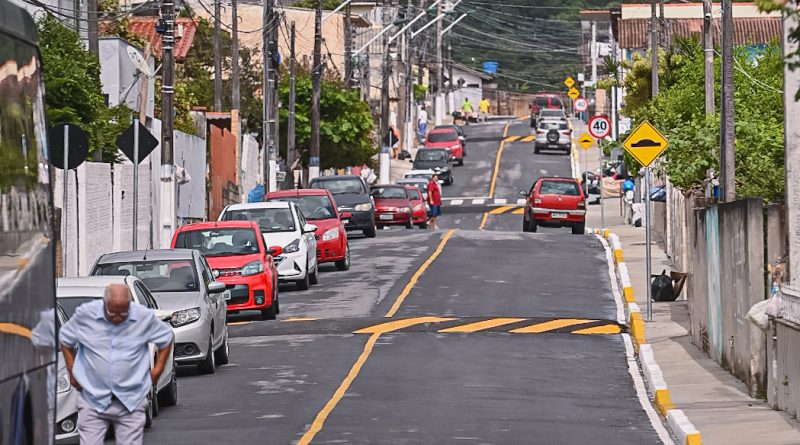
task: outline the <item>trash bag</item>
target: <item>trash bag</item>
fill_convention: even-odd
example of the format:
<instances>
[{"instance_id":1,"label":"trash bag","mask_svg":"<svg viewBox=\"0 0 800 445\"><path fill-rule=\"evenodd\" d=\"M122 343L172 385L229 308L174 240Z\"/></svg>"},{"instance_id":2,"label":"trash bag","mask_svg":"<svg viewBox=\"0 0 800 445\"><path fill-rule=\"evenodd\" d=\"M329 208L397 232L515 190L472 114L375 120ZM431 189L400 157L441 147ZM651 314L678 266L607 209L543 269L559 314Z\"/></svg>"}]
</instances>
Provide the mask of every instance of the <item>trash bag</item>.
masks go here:
<instances>
[{"instance_id":1,"label":"trash bag","mask_svg":"<svg viewBox=\"0 0 800 445\"><path fill-rule=\"evenodd\" d=\"M746 315L746 318L756 325L760 329L765 332L769 327L769 317L767 313L767 309L770 300L763 300L753 305L750 309Z\"/></svg>"},{"instance_id":2,"label":"trash bag","mask_svg":"<svg viewBox=\"0 0 800 445\"><path fill-rule=\"evenodd\" d=\"M262 184L256 184L256 186L248 192L247 203L260 202L264 202L264 188Z\"/></svg>"},{"instance_id":3,"label":"trash bag","mask_svg":"<svg viewBox=\"0 0 800 445\"><path fill-rule=\"evenodd\" d=\"M661 275L654 277L651 283L651 294L654 301L662 302L675 301L676 297L673 292L672 279L666 275L666 270L664 270Z\"/></svg>"}]
</instances>

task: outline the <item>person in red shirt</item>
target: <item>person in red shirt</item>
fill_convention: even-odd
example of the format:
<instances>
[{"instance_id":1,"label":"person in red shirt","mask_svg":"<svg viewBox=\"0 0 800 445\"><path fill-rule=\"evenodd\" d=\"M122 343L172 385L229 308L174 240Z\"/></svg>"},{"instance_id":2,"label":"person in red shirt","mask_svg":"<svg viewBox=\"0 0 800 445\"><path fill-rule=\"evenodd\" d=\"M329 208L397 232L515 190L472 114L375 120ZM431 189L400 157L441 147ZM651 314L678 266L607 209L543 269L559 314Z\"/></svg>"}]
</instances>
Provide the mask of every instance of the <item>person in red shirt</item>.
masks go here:
<instances>
[{"instance_id":1,"label":"person in red shirt","mask_svg":"<svg viewBox=\"0 0 800 445\"><path fill-rule=\"evenodd\" d=\"M434 229L439 229L437 222L437 217L441 215L441 192L438 180L438 175L434 174L429 181L428 186L428 203L431 209L431 215L429 225Z\"/></svg>"}]
</instances>

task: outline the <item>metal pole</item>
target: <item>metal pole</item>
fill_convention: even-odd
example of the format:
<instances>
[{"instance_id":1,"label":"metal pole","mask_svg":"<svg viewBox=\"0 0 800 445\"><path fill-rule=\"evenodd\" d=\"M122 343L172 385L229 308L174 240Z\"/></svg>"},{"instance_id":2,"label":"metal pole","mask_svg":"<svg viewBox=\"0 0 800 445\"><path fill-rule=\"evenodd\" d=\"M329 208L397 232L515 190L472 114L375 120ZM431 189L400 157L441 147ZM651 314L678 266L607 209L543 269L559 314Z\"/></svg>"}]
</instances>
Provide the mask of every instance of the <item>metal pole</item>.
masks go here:
<instances>
[{"instance_id":1,"label":"metal pole","mask_svg":"<svg viewBox=\"0 0 800 445\"><path fill-rule=\"evenodd\" d=\"M175 75L174 46L174 32L175 6L173 0L163 0L162 5L162 18L165 24L166 28L162 38L162 61L163 65L162 82L162 116L161 162L162 166L161 179L161 246L168 246L176 227L177 216L176 207L177 203L176 196L173 144L174 108L174 79Z\"/></svg>"},{"instance_id":2,"label":"metal pole","mask_svg":"<svg viewBox=\"0 0 800 445\"><path fill-rule=\"evenodd\" d=\"M352 86L353 69L352 50L352 35L351 12L350 1L348 0L345 10L344 25L344 63L345 67L344 84L344 88L351 88Z\"/></svg>"},{"instance_id":3,"label":"metal pole","mask_svg":"<svg viewBox=\"0 0 800 445\"><path fill-rule=\"evenodd\" d=\"M294 21L292 21L290 35L290 85L288 111L287 126L287 176L291 177L292 187L296 186L292 167L296 159L295 152L295 137L296 89L295 60L296 56L295 52L296 32L296 26Z\"/></svg>"},{"instance_id":4,"label":"metal pole","mask_svg":"<svg viewBox=\"0 0 800 445\"><path fill-rule=\"evenodd\" d=\"M603 197L603 163L604 155L598 140L597 146L599 155L599 173L600 179L599 183L600 195L599 202L600 200L601 220L601 228L605 228L604 200Z\"/></svg>"},{"instance_id":5,"label":"metal pole","mask_svg":"<svg viewBox=\"0 0 800 445\"><path fill-rule=\"evenodd\" d=\"M380 130L379 139L381 146L381 151L379 157L379 183L386 184L390 181L390 147L384 143L384 139L387 135L389 131L389 115L390 111L389 106L390 46L388 35L384 35L382 64L381 69L381 105ZM390 1L384 0L383 7L383 26L388 28L391 22L390 11L389 12Z\"/></svg>"},{"instance_id":6,"label":"metal pole","mask_svg":"<svg viewBox=\"0 0 800 445\"><path fill-rule=\"evenodd\" d=\"M443 42L441 30L442 30L441 21L444 11L444 5L440 2L437 6L436 31L436 74L435 79L436 79L435 112L435 124L440 126L443 122L443 109L444 109L442 96L443 84L443 51L442 44Z\"/></svg>"},{"instance_id":7,"label":"metal pole","mask_svg":"<svg viewBox=\"0 0 800 445\"><path fill-rule=\"evenodd\" d=\"M321 33L321 0L316 0L315 28L315 32L312 75L312 97L311 120L310 148L309 165L309 179L313 179L319 176L320 166L320 111L322 70L321 51L322 38Z\"/></svg>"},{"instance_id":8,"label":"metal pole","mask_svg":"<svg viewBox=\"0 0 800 445\"><path fill-rule=\"evenodd\" d=\"M597 29L596 22L592 20L591 25L591 45L590 52L592 60L591 63L591 76L592 86L596 85L597 79L597 40L596 42Z\"/></svg>"},{"instance_id":9,"label":"metal pole","mask_svg":"<svg viewBox=\"0 0 800 445\"><path fill-rule=\"evenodd\" d=\"M404 146L406 150L410 151L413 146L414 131L416 119L415 106L414 108L415 101L413 87L412 72L410 32L407 31L404 39L405 43L405 59L406 63L405 67L406 91L406 123L404 139Z\"/></svg>"},{"instance_id":10,"label":"metal pole","mask_svg":"<svg viewBox=\"0 0 800 445\"><path fill-rule=\"evenodd\" d=\"M133 222L132 237L132 250L138 250L138 182L139 150L139 120L137 116L133 121L134 129L134 145L133 150L134 154L133 177L133 201L132 218Z\"/></svg>"},{"instance_id":11,"label":"metal pole","mask_svg":"<svg viewBox=\"0 0 800 445\"><path fill-rule=\"evenodd\" d=\"M649 322L652 321L652 292L650 283L651 281L651 247L650 196L650 170L647 166L644 173L645 177L645 218L646 240L646 277L647 299L647 316L646 320Z\"/></svg>"},{"instance_id":12,"label":"metal pole","mask_svg":"<svg viewBox=\"0 0 800 445\"><path fill-rule=\"evenodd\" d=\"M263 105L262 110L262 130L263 134L262 139L262 176L265 192L269 192L270 158L270 153L271 131L269 118L269 114L271 107L270 76L271 66L270 47L269 43L272 0L263 0L262 23L262 68L262 101Z\"/></svg>"},{"instance_id":13,"label":"metal pole","mask_svg":"<svg viewBox=\"0 0 800 445\"><path fill-rule=\"evenodd\" d=\"M736 193L735 186L735 129L733 65L733 43L732 0L722 0L722 50L721 101L722 105L721 116L721 147L720 154L721 158L720 167L721 179L720 183L722 190L721 197L724 202L730 202L735 200Z\"/></svg>"},{"instance_id":14,"label":"metal pole","mask_svg":"<svg viewBox=\"0 0 800 445\"><path fill-rule=\"evenodd\" d=\"M214 29L213 46L214 52L213 56L214 68L214 111L218 112L222 111L222 79L221 56L220 42L221 38L221 0L214 0Z\"/></svg>"},{"instance_id":15,"label":"metal pole","mask_svg":"<svg viewBox=\"0 0 800 445\"><path fill-rule=\"evenodd\" d=\"M658 56L658 38L656 22L657 21L656 10L656 2L659 0L651 0L651 17L650 21L651 49L651 96L654 97L658 94L659 90Z\"/></svg>"},{"instance_id":16,"label":"metal pole","mask_svg":"<svg viewBox=\"0 0 800 445\"><path fill-rule=\"evenodd\" d=\"M239 110L240 108L240 77L239 54L238 31L238 0L231 0L232 22L231 42L232 46L231 67L232 109Z\"/></svg>"},{"instance_id":17,"label":"metal pole","mask_svg":"<svg viewBox=\"0 0 800 445\"><path fill-rule=\"evenodd\" d=\"M712 0L703 0L704 23L703 32L704 58L705 112L706 116L712 116L715 112L715 94L714 71L714 52L712 26L713 17L712 14Z\"/></svg>"},{"instance_id":18,"label":"metal pole","mask_svg":"<svg viewBox=\"0 0 800 445\"><path fill-rule=\"evenodd\" d=\"M62 276L66 277L68 260L67 249L68 244L67 241L68 237L67 233L68 229L68 196L69 148L69 125L64 125L64 132L63 157L64 160L63 177L63 190L62 213L62 232L61 236L62 252Z\"/></svg>"},{"instance_id":19,"label":"metal pole","mask_svg":"<svg viewBox=\"0 0 800 445\"><path fill-rule=\"evenodd\" d=\"M442 36L443 35L447 33L449 31L457 24L462 20L468 15L468 13L464 13L460 16L449 25L441 31Z\"/></svg>"}]
</instances>

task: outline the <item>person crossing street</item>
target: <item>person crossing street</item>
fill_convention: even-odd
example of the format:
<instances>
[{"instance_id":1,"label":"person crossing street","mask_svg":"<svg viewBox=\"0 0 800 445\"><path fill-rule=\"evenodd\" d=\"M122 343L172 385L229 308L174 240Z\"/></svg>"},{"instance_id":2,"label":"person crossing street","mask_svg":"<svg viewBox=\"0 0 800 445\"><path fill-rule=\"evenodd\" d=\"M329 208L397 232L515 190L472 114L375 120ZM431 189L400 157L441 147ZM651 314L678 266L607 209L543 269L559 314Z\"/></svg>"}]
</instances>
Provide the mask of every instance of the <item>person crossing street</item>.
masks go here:
<instances>
[{"instance_id":1,"label":"person crossing street","mask_svg":"<svg viewBox=\"0 0 800 445\"><path fill-rule=\"evenodd\" d=\"M479 111L479 116L478 118L479 122L486 123L488 115L490 106L490 101L485 97L478 103Z\"/></svg>"},{"instance_id":2,"label":"person crossing street","mask_svg":"<svg viewBox=\"0 0 800 445\"><path fill-rule=\"evenodd\" d=\"M464 125L468 125L473 112L473 106L469 99L470 98L465 97L461 107L462 113L462 118L466 124Z\"/></svg>"}]
</instances>

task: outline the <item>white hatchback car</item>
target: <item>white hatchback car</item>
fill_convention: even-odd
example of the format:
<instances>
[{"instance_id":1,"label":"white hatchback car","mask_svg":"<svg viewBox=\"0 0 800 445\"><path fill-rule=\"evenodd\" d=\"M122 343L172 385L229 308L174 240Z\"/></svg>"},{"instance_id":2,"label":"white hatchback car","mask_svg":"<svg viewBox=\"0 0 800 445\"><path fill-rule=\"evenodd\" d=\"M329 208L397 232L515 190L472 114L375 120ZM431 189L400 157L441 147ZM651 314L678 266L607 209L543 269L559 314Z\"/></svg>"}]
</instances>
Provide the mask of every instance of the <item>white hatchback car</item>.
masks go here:
<instances>
[{"instance_id":1,"label":"white hatchback car","mask_svg":"<svg viewBox=\"0 0 800 445\"><path fill-rule=\"evenodd\" d=\"M572 147L571 130L567 121L547 120L540 120L537 125L535 140L534 152L537 154L542 150L549 149L562 150L569 154Z\"/></svg>"},{"instance_id":2,"label":"white hatchback car","mask_svg":"<svg viewBox=\"0 0 800 445\"><path fill-rule=\"evenodd\" d=\"M297 205L292 202L285 202L276 201L229 205L223 210L218 219L222 221L237 220L247 220L254 221L259 224L267 245L278 245L283 247L283 253L274 258L280 282L294 282L299 290L307 290L310 285L318 283L317 241L315 237L316 226L308 223Z\"/></svg>"}]
</instances>

